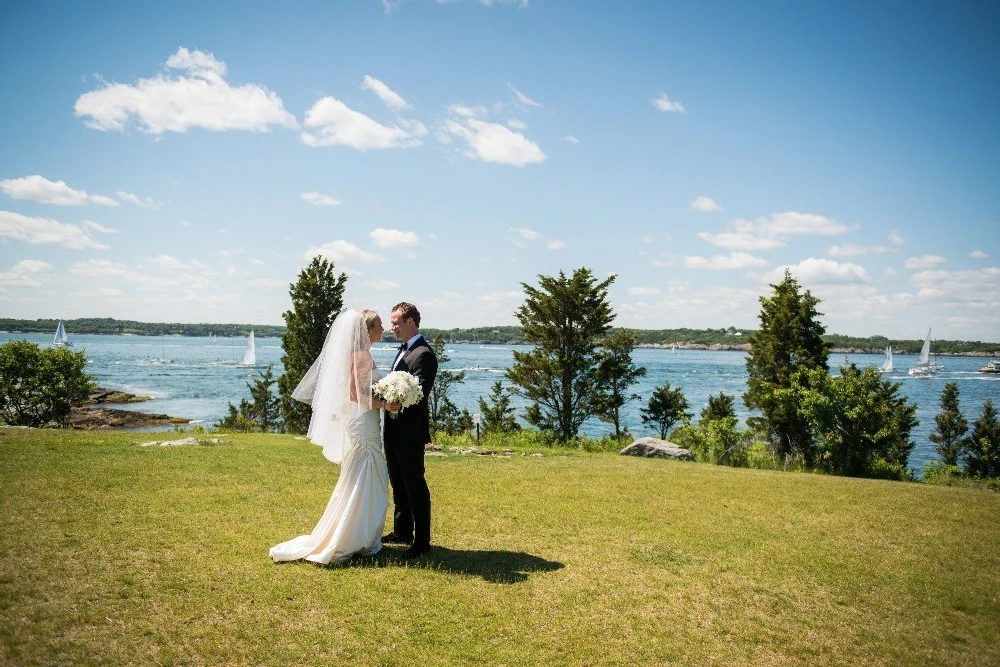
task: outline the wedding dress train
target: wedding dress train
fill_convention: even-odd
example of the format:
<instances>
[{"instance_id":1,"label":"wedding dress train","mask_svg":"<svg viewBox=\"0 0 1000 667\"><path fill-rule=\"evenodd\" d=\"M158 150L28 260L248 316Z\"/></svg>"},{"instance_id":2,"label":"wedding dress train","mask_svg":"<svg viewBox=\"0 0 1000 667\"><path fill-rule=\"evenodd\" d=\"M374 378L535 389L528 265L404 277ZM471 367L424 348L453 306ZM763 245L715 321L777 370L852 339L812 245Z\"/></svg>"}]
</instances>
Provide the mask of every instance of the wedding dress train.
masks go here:
<instances>
[{"instance_id":1,"label":"wedding dress train","mask_svg":"<svg viewBox=\"0 0 1000 667\"><path fill-rule=\"evenodd\" d=\"M339 479L324 513L311 534L300 536L270 548L270 556L275 561L289 561L302 559L323 564L343 563L355 555L371 555L381 550L381 538L388 506L388 475L381 437L380 410L372 409L348 420L349 443L344 453Z\"/></svg>"}]
</instances>

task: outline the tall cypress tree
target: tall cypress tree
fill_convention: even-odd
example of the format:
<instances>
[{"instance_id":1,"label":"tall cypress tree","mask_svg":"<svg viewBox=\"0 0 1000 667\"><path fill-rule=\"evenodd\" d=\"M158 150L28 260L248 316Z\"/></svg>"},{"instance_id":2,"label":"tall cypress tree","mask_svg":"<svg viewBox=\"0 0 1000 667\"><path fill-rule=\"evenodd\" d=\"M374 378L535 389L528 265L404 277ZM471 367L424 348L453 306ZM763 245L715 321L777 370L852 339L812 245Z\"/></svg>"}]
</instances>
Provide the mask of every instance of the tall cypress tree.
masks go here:
<instances>
[{"instance_id":1,"label":"tall cypress tree","mask_svg":"<svg viewBox=\"0 0 1000 667\"><path fill-rule=\"evenodd\" d=\"M279 396L282 417L287 431L293 433L303 433L307 431L311 415L311 407L292 399L292 392L320 353L331 324L343 308L343 294L347 277L344 273L336 274L333 263L317 255L300 273L296 282L290 285L292 308L283 314L287 329L282 338L284 372L278 380Z\"/></svg>"},{"instance_id":2,"label":"tall cypress tree","mask_svg":"<svg viewBox=\"0 0 1000 667\"><path fill-rule=\"evenodd\" d=\"M626 404L641 397L637 394L628 392L629 387L637 383L639 379L647 374L647 369L634 364L631 356L636 344L636 335L631 330L622 330L612 333L603 340L597 354L598 361L595 376L595 410L599 419L613 425L616 438L622 436L621 419L621 411Z\"/></svg>"},{"instance_id":3,"label":"tall cypress tree","mask_svg":"<svg viewBox=\"0 0 1000 667\"><path fill-rule=\"evenodd\" d=\"M773 286L771 297L761 297L760 328L750 336L751 348L747 356L748 390L744 395L744 402L749 409L761 411L762 415L751 417L747 422L766 433L775 455L782 457L798 455L811 465L814 452L809 426L796 401L796 392L790 391L793 376L800 371L815 369L828 370L827 358L831 347L821 339L826 329L818 320L820 313L815 309L820 301L807 290L802 294L799 284L786 268L783 281Z\"/></svg>"},{"instance_id":4,"label":"tall cypress tree","mask_svg":"<svg viewBox=\"0 0 1000 667\"><path fill-rule=\"evenodd\" d=\"M507 371L507 376L517 387L516 391L531 403L524 413L528 423L555 436L558 441L567 442L575 439L584 420L594 413L593 395L594 373L597 362L595 353L614 316L608 297L608 286L615 280L613 275L599 282L588 268L579 268L568 278L561 270L557 277L539 275L539 287L522 283L527 299L515 313L521 324L528 342L535 346L530 352L513 352L514 363Z\"/></svg>"},{"instance_id":5,"label":"tall cypress tree","mask_svg":"<svg viewBox=\"0 0 1000 667\"><path fill-rule=\"evenodd\" d=\"M991 478L1000 477L1000 422L991 397L984 401L983 409L979 417L974 423L971 435L966 439L964 450L966 461L966 472L972 476Z\"/></svg>"},{"instance_id":6,"label":"tall cypress tree","mask_svg":"<svg viewBox=\"0 0 1000 667\"><path fill-rule=\"evenodd\" d=\"M956 382L950 382L944 387L940 400L941 411L935 416L936 430L929 435L929 439L935 444L937 451L946 465L957 466L958 458L968 427L968 422L959 409L959 389Z\"/></svg>"}]
</instances>

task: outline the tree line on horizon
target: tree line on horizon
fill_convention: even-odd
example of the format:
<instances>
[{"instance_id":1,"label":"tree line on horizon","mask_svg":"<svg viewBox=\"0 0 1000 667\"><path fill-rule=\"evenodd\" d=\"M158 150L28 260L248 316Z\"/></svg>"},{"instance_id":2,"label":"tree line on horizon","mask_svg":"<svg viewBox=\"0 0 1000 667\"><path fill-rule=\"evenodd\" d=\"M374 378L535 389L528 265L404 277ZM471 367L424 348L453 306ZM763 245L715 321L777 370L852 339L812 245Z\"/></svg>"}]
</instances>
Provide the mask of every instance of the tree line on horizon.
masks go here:
<instances>
[{"instance_id":1,"label":"tree line on horizon","mask_svg":"<svg viewBox=\"0 0 1000 667\"><path fill-rule=\"evenodd\" d=\"M695 423L682 389L665 382L643 398L629 389L647 372L631 358L639 339L633 330L613 328L614 312L607 293L616 276L599 280L584 266L569 274L539 275L537 284L522 283L526 299L515 312L529 349L513 351L513 363L478 403L485 431L505 438L526 430L530 439L551 446L585 446L579 429L588 418L597 418L614 428L603 448L616 450L634 437L622 419L622 408L629 402L646 399L640 410L642 425L690 450L699 461L732 466L790 468L853 476L914 479L907 460L915 444L909 436L917 424L916 406L898 392L902 384L883 377L876 368L846 364L833 376L828 366L831 348L817 307L821 301L799 285L787 270L770 295L760 297L759 328L747 335L747 390L741 398L752 414L742 428L734 413L735 396L713 395ZM318 256L302 271L290 290L292 307L282 315L287 325L281 339L283 373L276 379L270 365L249 386L251 398L229 405L229 414L217 424L218 428L245 431L305 433L311 420L311 407L292 399L293 390L320 353L331 324L342 311L347 276ZM84 353L14 339L0 346L0 423L31 426L64 425L70 404L92 388ZM950 484L954 480L1000 478L1000 424L991 399L987 399L971 434L958 408L958 384L949 383L942 397L933 440L943 460L925 468L927 477ZM472 414L449 401L448 390L465 379L462 371L440 369L429 404L432 434L465 437L472 428ZM443 362L447 361L444 335L432 339ZM510 399L515 394L528 403L519 416Z\"/></svg>"},{"instance_id":2,"label":"tree line on horizon","mask_svg":"<svg viewBox=\"0 0 1000 667\"><path fill-rule=\"evenodd\" d=\"M79 334L200 337L214 335L220 337L247 337L252 330L257 337L281 338L287 331L287 326L259 324L225 323L152 323L110 318L77 318L63 321L70 334ZM703 329L683 328L649 330L611 327L610 332L629 331L635 336L637 346L658 346L681 345L716 346L745 349L754 330L729 327ZM466 343L520 345L529 344L523 326L488 326L484 327L443 329L425 327L423 331L431 341L439 336L449 343ZM873 353L880 353L890 344L896 354L918 354L924 340L890 339L881 335L858 337L836 334L823 334L823 341L831 343L832 350ZM933 353L945 355L992 355L1000 353L1000 342L945 340L936 340L933 346ZM59 319L24 319L0 318L0 331L15 333L54 333ZM383 341L393 342L392 334L387 332Z\"/></svg>"}]
</instances>

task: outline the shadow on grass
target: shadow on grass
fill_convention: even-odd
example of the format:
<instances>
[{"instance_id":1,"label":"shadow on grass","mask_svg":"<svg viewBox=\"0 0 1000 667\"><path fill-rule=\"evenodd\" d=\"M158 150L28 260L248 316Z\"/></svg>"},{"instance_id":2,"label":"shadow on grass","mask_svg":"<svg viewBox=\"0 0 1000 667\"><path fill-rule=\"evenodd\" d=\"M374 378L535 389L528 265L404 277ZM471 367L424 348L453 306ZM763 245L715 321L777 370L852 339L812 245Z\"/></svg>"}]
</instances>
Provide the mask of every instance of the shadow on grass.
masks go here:
<instances>
[{"instance_id":1,"label":"shadow on grass","mask_svg":"<svg viewBox=\"0 0 1000 667\"><path fill-rule=\"evenodd\" d=\"M546 560L540 557L521 552L490 550L456 550L434 545L429 552L413 560L403 558L404 547L387 547L373 557L352 559L345 566L366 568L395 566L430 569L463 575L478 576L489 582L509 584L523 582L534 572L543 572L554 571L566 567L563 563Z\"/></svg>"}]
</instances>

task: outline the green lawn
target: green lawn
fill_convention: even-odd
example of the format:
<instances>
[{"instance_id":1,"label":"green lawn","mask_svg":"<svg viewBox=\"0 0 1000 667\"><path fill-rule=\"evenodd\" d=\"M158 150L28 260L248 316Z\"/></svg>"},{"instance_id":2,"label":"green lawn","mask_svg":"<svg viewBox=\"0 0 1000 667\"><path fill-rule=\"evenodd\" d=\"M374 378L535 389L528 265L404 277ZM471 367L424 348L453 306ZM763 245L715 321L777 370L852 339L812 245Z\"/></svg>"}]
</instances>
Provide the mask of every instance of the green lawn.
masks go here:
<instances>
[{"instance_id":1,"label":"green lawn","mask_svg":"<svg viewBox=\"0 0 1000 667\"><path fill-rule=\"evenodd\" d=\"M599 454L428 457L428 477L434 503L433 552L414 564L400 560L400 546L335 569L304 563L273 564L266 555L270 546L312 529L335 483L338 469L323 459L319 448L285 435L225 435L223 444L165 448L137 446L153 434L0 429L0 664L368 665L505 664L631 665L636 664L1000 664L1000 494L972 489L742 469Z\"/></svg>"}]
</instances>

